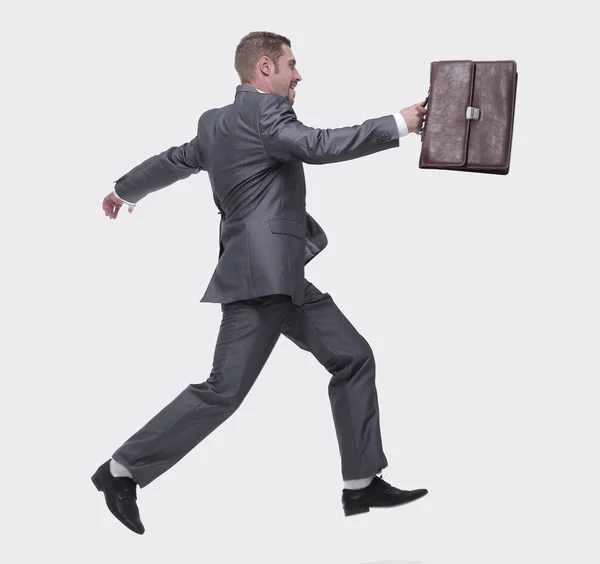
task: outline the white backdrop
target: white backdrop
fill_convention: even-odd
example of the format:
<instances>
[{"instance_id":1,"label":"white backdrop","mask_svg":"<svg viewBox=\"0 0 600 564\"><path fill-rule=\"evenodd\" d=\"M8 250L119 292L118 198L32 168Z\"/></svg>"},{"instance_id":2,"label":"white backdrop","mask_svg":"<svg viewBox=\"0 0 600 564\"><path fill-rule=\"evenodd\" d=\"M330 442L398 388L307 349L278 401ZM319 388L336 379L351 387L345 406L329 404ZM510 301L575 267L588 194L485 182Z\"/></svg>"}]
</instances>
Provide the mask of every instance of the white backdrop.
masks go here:
<instances>
[{"instance_id":1,"label":"white backdrop","mask_svg":"<svg viewBox=\"0 0 600 564\"><path fill-rule=\"evenodd\" d=\"M524 3L437 2L315 2L264 4L234 0L209 6L199 2L2 2L3 77L2 93L2 334L2 507L5 562L119 563L156 562L372 564L408 562L434 564L598 562L598 487L597 428L599 307L597 129L592 20L581 1L544 9ZM308 210L326 230L330 246L306 268L306 278L332 297L375 350L384 447L390 464L383 477L400 488L427 487L430 494L414 504L346 519L342 514L339 457L327 394L328 372L309 354L282 337L241 409L171 470L138 494L146 535L137 537L111 516L89 478L125 439L188 385L208 378L221 314L219 305L199 303L218 258L218 217L205 172L146 197L130 216L124 208L114 222L105 216L100 205L116 179L148 157L190 140L203 110L232 103L238 80L232 64L236 45L247 32L267 30L289 36L302 78L294 108L303 123L317 127L355 125L422 100L427 92L430 61L444 59L517 60L519 77L511 172L505 177L417 169L421 140L414 134L402 140L399 148L349 162L319 167L306 165Z\"/></svg>"}]
</instances>

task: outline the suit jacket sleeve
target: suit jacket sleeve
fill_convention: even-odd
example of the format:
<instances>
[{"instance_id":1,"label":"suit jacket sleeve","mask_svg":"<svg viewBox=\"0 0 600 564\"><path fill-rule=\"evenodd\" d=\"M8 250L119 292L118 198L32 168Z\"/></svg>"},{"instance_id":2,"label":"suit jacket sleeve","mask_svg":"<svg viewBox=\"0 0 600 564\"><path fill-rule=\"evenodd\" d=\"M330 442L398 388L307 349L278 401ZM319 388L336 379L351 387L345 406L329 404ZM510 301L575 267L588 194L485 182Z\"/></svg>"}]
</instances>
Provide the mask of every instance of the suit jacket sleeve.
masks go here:
<instances>
[{"instance_id":1,"label":"suit jacket sleeve","mask_svg":"<svg viewBox=\"0 0 600 564\"><path fill-rule=\"evenodd\" d=\"M258 120L259 131L266 154L274 159L284 161L297 159L310 164L322 164L339 162L358 158L384 150L399 146L399 132L395 118L391 115L367 120L361 125L351 126L332 129L323 129L308 127L298 120L292 107L284 97L277 94L267 94L261 103Z\"/></svg>"},{"instance_id":2,"label":"suit jacket sleeve","mask_svg":"<svg viewBox=\"0 0 600 564\"><path fill-rule=\"evenodd\" d=\"M115 191L119 197L128 202L136 203L150 193L156 191L199 172L204 169L201 156L199 139L197 135L194 139L180 146L174 146L160 153L149 158L115 181Z\"/></svg>"}]
</instances>

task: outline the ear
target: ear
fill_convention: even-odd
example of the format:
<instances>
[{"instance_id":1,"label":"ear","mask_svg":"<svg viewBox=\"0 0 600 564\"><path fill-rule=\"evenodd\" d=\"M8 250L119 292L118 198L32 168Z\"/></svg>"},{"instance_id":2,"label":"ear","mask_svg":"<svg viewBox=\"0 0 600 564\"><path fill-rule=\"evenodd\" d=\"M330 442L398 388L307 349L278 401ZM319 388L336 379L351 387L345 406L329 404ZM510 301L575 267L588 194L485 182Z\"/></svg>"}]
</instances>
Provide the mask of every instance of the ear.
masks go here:
<instances>
[{"instance_id":1,"label":"ear","mask_svg":"<svg viewBox=\"0 0 600 564\"><path fill-rule=\"evenodd\" d=\"M259 60L258 67L259 65L259 69L264 75L269 76L272 74L273 69L274 65L270 58L266 56L262 56Z\"/></svg>"}]
</instances>

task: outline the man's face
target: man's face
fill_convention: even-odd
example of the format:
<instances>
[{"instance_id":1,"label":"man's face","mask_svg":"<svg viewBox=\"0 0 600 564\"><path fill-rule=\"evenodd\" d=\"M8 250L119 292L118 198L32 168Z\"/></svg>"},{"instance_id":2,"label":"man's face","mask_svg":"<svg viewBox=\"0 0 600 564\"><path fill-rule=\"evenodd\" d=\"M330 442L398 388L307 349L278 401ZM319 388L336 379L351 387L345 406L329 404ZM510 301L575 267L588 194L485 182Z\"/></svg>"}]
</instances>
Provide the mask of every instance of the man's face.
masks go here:
<instances>
[{"instance_id":1,"label":"man's face","mask_svg":"<svg viewBox=\"0 0 600 564\"><path fill-rule=\"evenodd\" d=\"M279 69L278 73L274 72L271 76L271 91L281 95L287 99L292 106L294 104L295 94L295 86L302 78L296 68L296 62L290 47L284 44L283 47L283 54L277 61Z\"/></svg>"}]
</instances>

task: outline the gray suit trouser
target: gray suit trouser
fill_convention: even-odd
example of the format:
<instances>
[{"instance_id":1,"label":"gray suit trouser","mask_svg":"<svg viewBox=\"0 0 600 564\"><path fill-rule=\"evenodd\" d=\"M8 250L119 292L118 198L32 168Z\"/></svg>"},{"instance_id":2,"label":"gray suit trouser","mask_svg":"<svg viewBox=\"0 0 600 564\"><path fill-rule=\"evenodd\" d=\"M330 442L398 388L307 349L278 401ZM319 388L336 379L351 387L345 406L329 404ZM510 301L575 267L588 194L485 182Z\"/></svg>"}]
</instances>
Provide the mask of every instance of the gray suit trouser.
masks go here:
<instances>
[{"instance_id":1,"label":"gray suit trouser","mask_svg":"<svg viewBox=\"0 0 600 564\"><path fill-rule=\"evenodd\" d=\"M341 458L342 478L346 480L365 478L377 473L388 465L383 451L375 379L375 362L372 349L339 309L328 293L322 293L311 282L305 281L305 303L301 306L294 305L288 295L274 295L233 302L221 305L223 315L214 354L213 366L209 379L199 384L191 384L118 449L113 453L113 458L129 470L140 487L144 487L175 464L236 411L254 384L281 334L286 336L304 350L310 351L331 375L328 391Z\"/></svg>"}]
</instances>

